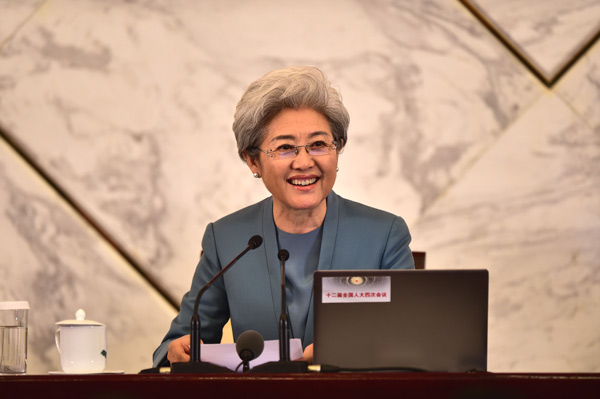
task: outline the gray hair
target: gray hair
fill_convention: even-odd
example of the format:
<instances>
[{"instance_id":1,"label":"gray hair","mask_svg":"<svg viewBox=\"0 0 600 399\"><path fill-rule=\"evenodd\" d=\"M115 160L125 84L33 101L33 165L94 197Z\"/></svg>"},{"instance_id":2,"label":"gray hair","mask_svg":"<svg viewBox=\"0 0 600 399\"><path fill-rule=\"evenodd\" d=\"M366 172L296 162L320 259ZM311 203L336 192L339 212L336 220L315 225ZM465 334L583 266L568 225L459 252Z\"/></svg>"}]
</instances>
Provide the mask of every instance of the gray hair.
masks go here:
<instances>
[{"instance_id":1,"label":"gray hair","mask_svg":"<svg viewBox=\"0 0 600 399\"><path fill-rule=\"evenodd\" d=\"M250 84L237 104L234 116L233 129L236 139L240 158L244 161L243 152L254 160L260 154L257 149L264 139L268 125L275 116L284 109L294 109L309 108L321 113L329 122L334 137L340 149L347 143L347 133L349 122L349 115L342 101L340 93L332 86L323 72L314 67L296 66L272 71Z\"/></svg>"}]
</instances>

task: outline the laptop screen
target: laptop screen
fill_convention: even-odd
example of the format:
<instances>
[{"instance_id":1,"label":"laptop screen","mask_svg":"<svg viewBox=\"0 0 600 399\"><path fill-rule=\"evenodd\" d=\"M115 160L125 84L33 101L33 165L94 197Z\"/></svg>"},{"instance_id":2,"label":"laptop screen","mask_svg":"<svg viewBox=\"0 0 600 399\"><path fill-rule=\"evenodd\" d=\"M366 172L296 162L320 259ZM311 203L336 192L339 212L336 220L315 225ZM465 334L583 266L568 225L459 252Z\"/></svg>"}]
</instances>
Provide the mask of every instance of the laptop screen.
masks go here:
<instances>
[{"instance_id":1,"label":"laptop screen","mask_svg":"<svg viewBox=\"0 0 600 399\"><path fill-rule=\"evenodd\" d=\"M373 370L380 369L454 372L483 371L487 370L488 286L489 278L487 270L321 270L314 273L314 363L339 367L350 370Z\"/></svg>"}]
</instances>

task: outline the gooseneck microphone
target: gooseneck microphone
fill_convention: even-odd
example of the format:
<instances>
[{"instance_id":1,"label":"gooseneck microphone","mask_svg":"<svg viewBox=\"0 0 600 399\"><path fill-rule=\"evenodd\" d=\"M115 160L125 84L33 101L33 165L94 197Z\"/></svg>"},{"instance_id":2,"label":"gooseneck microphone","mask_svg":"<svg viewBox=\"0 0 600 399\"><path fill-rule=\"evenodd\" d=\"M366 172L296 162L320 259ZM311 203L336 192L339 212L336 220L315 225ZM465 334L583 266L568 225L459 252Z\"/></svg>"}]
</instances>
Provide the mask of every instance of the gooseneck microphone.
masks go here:
<instances>
[{"instance_id":1,"label":"gooseneck microphone","mask_svg":"<svg viewBox=\"0 0 600 399\"><path fill-rule=\"evenodd\" d=\"M260 235L254 235L248 242L247 247L226 266L221 270L208 282L202 287L197 295L194 306L190 324L190 362L180 362L171 364L171 369L173 373L209 373L232 372L230 369L207 362L201 362L201 324L198 309L201 297L208 288L223 274L243 256L249 251L257 248L261 246L263 240Z\"/></svg>"},{"instance_id":2,"label":"gooseneck microphone","mask_svg":"<svg viewBox=\"0 0 600 399\"><path fill-rule=\"evenodd\" d=\"M262 354L264 347L264 340L261 334L254 330L245 330L238 338L236 342L236 350L243 364L243 372L247 372L249 369L249 362L257 358Z\"/></svg>"},{"instance_id":3,"label":"gooseneck microphone","mask_svg":"<svg viewBox=\"0 0 600 399\"><path fill-rule=\"evenodd\" d=\"M287 312L287 308L285 286L285 263L289 258L289 252L282 248L278 253L278 258L280 261L281 277L282 275L281 284L281 310L279 322L279 352L281 361L290 361L290 347L289 324L289 320Z\"/></svg>"},{"instance_id":4,"label":"gooseneck microphone","mask_svg":"<svg viewBox=\"0 0 600 399\"><path fill-rule=\"evenodd\" d=\"M289 320L287 312L287 307L285 287L285 263L289 258L289 252L282 248L278 253L278 259L280 260L281 278L281 311L279 321L279 344L280 360L277 362L268 362L253 368L249 372L258 373L303 373L308 371L308 362L302 361L290 361L290 345Z\"/></svg>"}]
</instances>

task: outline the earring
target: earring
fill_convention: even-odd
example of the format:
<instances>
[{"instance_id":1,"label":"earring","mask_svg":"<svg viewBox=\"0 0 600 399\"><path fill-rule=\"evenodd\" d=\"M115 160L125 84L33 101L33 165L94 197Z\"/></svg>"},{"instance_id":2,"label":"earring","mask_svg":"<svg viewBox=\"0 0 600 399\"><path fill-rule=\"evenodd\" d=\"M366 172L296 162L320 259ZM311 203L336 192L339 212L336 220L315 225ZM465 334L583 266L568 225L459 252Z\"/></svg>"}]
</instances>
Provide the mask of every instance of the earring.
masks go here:
<instances>
[{"instance_id":1,"label":"earring","mask_svg":"<svg viewBox=\"0 0 600 399\"><path fill-rule=\"evenodd\" d=\"M339 167L336 166L336 172L339 172Z\"/></svg>"},{"instance_id":2,"label":"earring","mask_svg":"<svg viewBox=\"0 0 600 399\"><path fill-rule=\"evenodd\" d=\"M259 177L260 179L260 175L256 172L254 174L253 172L253 177L258 179Z\"/></svg>"}]
</instances>

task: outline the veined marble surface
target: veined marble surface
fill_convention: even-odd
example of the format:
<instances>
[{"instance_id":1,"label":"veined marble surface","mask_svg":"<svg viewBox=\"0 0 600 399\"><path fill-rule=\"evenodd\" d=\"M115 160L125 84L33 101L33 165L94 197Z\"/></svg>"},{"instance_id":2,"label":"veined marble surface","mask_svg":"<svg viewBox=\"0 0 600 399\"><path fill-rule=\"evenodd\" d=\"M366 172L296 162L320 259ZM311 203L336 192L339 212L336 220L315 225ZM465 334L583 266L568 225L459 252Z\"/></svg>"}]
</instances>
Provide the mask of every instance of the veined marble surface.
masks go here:
<instances>
[{"instance_id":1,"label":"veined marble surface","mask_svg":"<svg viewBox=\"0 0 600 399\"><path fill-rule=\"evenodd\" d=\"M37 9L46 0L21 0L17 1L11 0L0 0L0 8L1 12L0 19L3 22L0 26L0 45L2 45L12 37L19 29L19 28L27 23L29 17L33 15Z\"/></svg>"},{"instance_id":2,"label":"veined marble surface","mask_svg":"<svg viewBox=\"0 0 600 399\"><path fill-rule=\"evenodd\" d=\"M341 0L296 2L224 0L219 2L48 0L31 16L39 3L3 2L8 12L0 13L2 45L0 49L0 125L30 152L48 173L149 273L165 284L172 296L179 299L189 287L206 224L269 195L238 157L231 127L234 108L246 85L272 68L295 64L318 65L340 89L351 116L349 143L340 158L340 171L335 188L339 195L404 216L414 236L413 250L427 251L428 267L447 268L487 267L491 270L490 315L490 371L598 371L600 366L592 361L600 356L596 318L599 252L590 243L599 241L597 152L599 87L597 83L598 46L561 80L556 92L546 90L458 1ZM2 253L3 281L23 281L13 264L23 264L21 247L37 245L35 237L23 239L3 228L0 238L16 243ZM131 270L93 233L88 245L100 245L97 267L131 275ZM58 272L56 287L72 287L80 302L89 299L83 282ZM81 256L77 246L51 252L57 263ZM4 182L23 181L53 196L47 187L30 173L23 178L5 177ZM98 302L89 316L103 322L111 306ZM72 316L58 305L44 337L47 341L54 322ZM168 329L168 321L152 320L150 329L161 331L152 349ZM7 148L1 162L19 163ZM9 193L22 191L21 185L4 183ZM568 48L573 37L566 34L560 48ZM6 215L10 202L2 201L0 207ZM139 295L155 295L147 285ZM129 307L117 317L126 321ZM569 335L569 328L583 331ZM40 267L33 262L30 273Z\"/></svg>"},{"instance_id":3,"label":"veined marble surface","mask_svg":"<svg viewBox=\"0 0 600 399\"><path fill-rule=\"evenodd\" d=\"M165 327L175 315L174 310L137 274L76 214L10 149L0 140L0 229L2 233L2 251L0 259L0 300L26 300L30 303L28 342L28 373L35 374L60 369L59 354L54 342L55 322L75 318L76 309L82 308L87 312L87 319L107 324L107 369L136 373L152 364L151 354L165 334Z\"/></svg>"},{"instance_id":4,"label":"veined marble surface","mask_svg":"<svg viewBox=\"0 0 600 399\"><path fill-rule=\"evenodd\" d=\"M232 1L214 7L202 2L182 2L167 8L160 3L71 2L50 0L6 46L0 65L7 88L1 92L6 104L3 121L38 158L49 172L146 267L179 297L187 288L199 251L200 238L207 223L266 196L262 183L252 178L248 168L238 159L231 126L234 107L248 83L271 69L289 64L319 65L340 88L352 117L349 144L341 158L338 194L401 214L411 223L496 139L506 125L539 94L528 73L505 56L505 52L460 6L443 1L427 3L417 14L413 4L385 1L277 3ZM471 78L463 84L456 84L464 72Z\"/></svg>"},{"instance_id":5,"label":"veined marble surface","mask_svg":"<svg viewBox=\"0 0 600 399\"><path fill-rule=\"evenodd\" d=\"M599 134L600 130L600 113L599 109L600 99L600 40L594 46L569 72L557 87L557 94L573 107L576 113L578 113L593 131Z\"/></svg>"},{"instance_id":6,"label":"veined marble surface","mask_svg":"<svg viewBox=\"0 0 600 399\"><path fill-rule=\"evenodd\" d=\"M474 5L518 47L533 64L549 79L553 78L566 63L593 37L600 31L600 0L506 0L502 1L492 0L469 0L468 2Z\"/></svg>"},{"instance_id":7,"label":"veined marble surface","mask_svg":"<svg viewBox=\"0 0 600 399\"><path fill-rule=\"evenodd\" d=\"M490 270L489 343L489 369L496 371L599 371L598 356L600 345L600 276L598 239L600 235L600 136L589 129L567 105L556 97L544 97L535 104L461 180L458 184L423 217L413 229L417 245L427 247L428 268L484 268Z\"/></svg>"}]
</instances>

